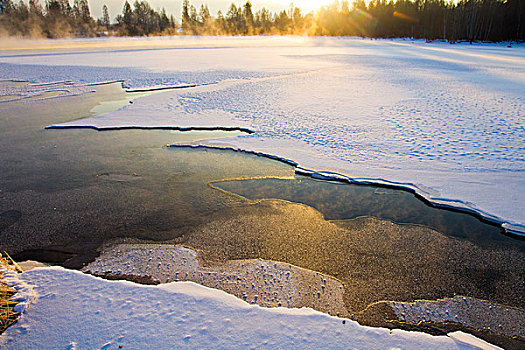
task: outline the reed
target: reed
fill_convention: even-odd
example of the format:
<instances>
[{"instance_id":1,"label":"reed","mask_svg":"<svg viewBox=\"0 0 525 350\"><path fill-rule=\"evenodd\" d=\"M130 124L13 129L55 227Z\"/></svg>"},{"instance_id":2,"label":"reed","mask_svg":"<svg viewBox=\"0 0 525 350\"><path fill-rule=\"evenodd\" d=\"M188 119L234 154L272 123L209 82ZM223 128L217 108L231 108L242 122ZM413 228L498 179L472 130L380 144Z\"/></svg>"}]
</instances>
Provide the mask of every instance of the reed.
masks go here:
<instances>
[{"instance_id":1,"label":"reed","mask_svg":"<svg viewBox=\"0 0 525 350\"><path fill-rule=\"evenodd\" d=\"M0 271L0 334L2 334L6 329L17 321L18 313L14 312L14 308L18 303L10 299L16 294L16 290L10 287L2 282L2 274ZM19 270L20 269L16 263L6 254L7 258L0 254L0 266L9 269Z\"/></svg>"}]
</instances>

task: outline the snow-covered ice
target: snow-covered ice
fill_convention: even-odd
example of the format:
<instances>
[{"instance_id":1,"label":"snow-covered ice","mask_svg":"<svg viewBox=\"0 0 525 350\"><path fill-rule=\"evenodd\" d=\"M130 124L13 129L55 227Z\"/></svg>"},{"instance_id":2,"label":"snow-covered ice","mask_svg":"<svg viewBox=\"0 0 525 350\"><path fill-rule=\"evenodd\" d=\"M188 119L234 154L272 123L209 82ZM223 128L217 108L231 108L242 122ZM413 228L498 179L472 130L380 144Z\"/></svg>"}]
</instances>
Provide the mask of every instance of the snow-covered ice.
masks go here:
<instances>
[{"instance_id":1,"label":"snow-covered ice","mask_svg":"<svg viewBox=\"0 0 525 350\"><path fill-rule=\"evenodd\" d=\"M499 333L511 337L523 337L525 334L525 311L518 308L506 307L502 305L491 303L487 301L463 296L456 296L452 298L446 298L438 300L417 300L414 302L389 302L402 322L416 323L429 321L438 323L453 322L461 324L472 329L483 329Z\"/></svg>"},{"instance_id":2,"label":"snow-covered ice","mask_svg":"<svg viewBox=\"0 0 525 350\"><path fill-rule=\"evenodd\" d=\"M360 349L499 349L490 344L466 333L457 332L444 336L433 336L422 333L366 327L352 321L329 316L310 309L287 309L283 308L267 309L248 304L228 294L189 282L177 282L156 286L146 286L124 281L108 281L78 272L57 267L39 268L23 273L18 277L25 283L33 285L38 296L18 322L7 330L0 338L1 348L12 349L183 349L195 348L246 349L252 348L285 349L353 348Z\"/></svg>"},{"instance_id":3,"label":"snow-covered ice","mask_svg":"<svg viewBox=\"0 0 525 350\"><path fill-rule=\"evenodd\" d=\"M344 291L342 282L328 275L281 262L257 259L232 260L224 263L202 266L197 251L182 246L163 244L120 244L107 248L92 262L81 270L98 276L137 281L136 279L157 282L192 281L204 286L221 290L238 297L247 302L266 307L284 306L290 308L309 307L332 315L349 316L343 300Z\"/></svg>"},{"instance_id":4,"label":"snow-covered ice","mask_svg":"<svg viewBox=\"0 0 525 350\"><path fill-rule=\"evenodd\" d=\"M267 38L159 39L142 43L156 45L159 49L88 49L42 55L30 50L12 51L0 58L0 78L39 81L66 79L87 83L112 79L125 81L125 85L132 88L164 85L217 83L188 89L170 90L139 99L122 109L86 120L70 122L66 126L121 127L234 127L252 130L253 134L215 142L293 160L302 168L339 173L359 181L393 183L413 189L434 203L473 209L488 218L507 223L507 227L525 231L525 47L518 45L508 48L502 45L454 45L402 40L366 40L347 38L286 38ZM135 46L138 40L129 40ZM125 39L118 43L125 46Z\"/></svg>"}]
</instances>

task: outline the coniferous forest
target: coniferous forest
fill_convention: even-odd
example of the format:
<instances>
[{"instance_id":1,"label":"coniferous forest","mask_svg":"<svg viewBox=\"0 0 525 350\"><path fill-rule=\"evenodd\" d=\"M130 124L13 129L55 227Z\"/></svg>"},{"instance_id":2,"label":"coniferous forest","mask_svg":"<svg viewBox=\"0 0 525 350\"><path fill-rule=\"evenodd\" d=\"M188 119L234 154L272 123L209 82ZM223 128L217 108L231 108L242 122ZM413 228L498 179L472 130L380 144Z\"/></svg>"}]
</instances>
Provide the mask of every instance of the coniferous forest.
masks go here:
<instances>
[{"instance_id":1,"label":"coniferous forest","mask_svg":"<svg viewBox=\"0 0 525 350\"><path fill-rule=\"evenodd\" d=\"M430 40L465 41L525 41L525 0L461 0L456 2L440 0L404 0L390 1L380 0L335 1L313 13L303 13L301 9L293 6L274 13L263 8L255 12L250 1L240 6L232 3L229 8L212 16L207 5L196 8L187 0L182 1L182 23L177 23L172 15L168 15L164 9L155 10L145 1L135 1L133 5L126 1L120 14L111 20L106 4L102 9L102 18L95 19L91 16L88 0L74 0L73 5L67 0L46 0L43 4L36 0L14 2L10 0L0 0L0 36L61 38L66 37L122 36L167 35L181 34L198 35L279 35L356 36L378 38L407 37Z\"/></svg>"}]
</instances>

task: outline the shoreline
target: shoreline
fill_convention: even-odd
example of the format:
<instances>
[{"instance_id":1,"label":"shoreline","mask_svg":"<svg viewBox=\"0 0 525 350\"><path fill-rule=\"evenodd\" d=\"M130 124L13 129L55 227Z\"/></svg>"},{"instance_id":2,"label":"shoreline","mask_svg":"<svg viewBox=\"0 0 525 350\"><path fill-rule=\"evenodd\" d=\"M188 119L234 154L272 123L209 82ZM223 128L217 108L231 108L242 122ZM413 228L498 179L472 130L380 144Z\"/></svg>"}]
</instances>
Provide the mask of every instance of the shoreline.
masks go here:
<instances>
[{"instance_id":1,"label":"shoreline","mask_svg":"<svg viewBox=\"0 0 525 350\"><path fill-rule=\"evenodd\" d=\"M150 278L161 283L184 281L191 281L209 287L225 291L247 302L265 307L282 307L295 308L308 307L335 316L348 317L348 313L343 304L343 284L332 277L286 263L260 259L232 260L219 264L205 264L200 253L192 249L179 245L153 244L118 244L102 251L100 256L81 270L97 276L111 275L116 278L120 276L132 276Z\"/></svg>"},{"instance_id":2,"label":"shoreline","mask_svg":"<svg viewBox=\"0 0 525 350\"><path fill-rule=\"evenodd\" d=\"M370 305L360 313L353 314L348 311L343 301L343 284L329 275L297 267L290 264L259 259L243 260L234 260L219 264L205 264L201 253L182 245L158 244L119 243L105 247L95 261L82 269L83 272L108 279L121 279L143 284L158 284L182 281L191 281L207 287L221 290L233 295L246 302L264 307L310 308L334 316L353 319L370 326L418 330L433 334L447 334L438 327L450 327L473 333L477 336L492 341L496 338L503 342L507 339L525 343L525 309L507 307L478 299L459 296L436 300L417 300L413 302L384 301ZM381 320L373 320L381 314L391 316ZM484 317L490 313L490 320Z\"/></svg>"}]
</instances>

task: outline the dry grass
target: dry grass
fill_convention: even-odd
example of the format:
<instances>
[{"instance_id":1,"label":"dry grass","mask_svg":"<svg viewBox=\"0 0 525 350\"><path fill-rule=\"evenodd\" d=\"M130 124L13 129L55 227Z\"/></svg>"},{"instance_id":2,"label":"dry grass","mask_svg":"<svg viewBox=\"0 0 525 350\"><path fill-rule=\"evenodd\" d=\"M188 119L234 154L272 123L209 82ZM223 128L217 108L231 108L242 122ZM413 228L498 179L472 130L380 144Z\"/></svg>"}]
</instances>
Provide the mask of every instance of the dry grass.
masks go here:
<instances>
[{"instance_id":1,"label":"dry grass","mask_svg":"<svg viewBox=\"0 0 525 350\"><path fill-rule=\"evenodd\" d=\"M0 281L0 335L10 326L16 322L19 313L15 313L13 309L16 306L17 302L11 300L11 298L16 292L16 291ZM6 254L10 258L6 258L0 254L0 266L11 269L18 270L19 268L17 264ZM1 278L1 272L0 274L0 280Z\"/></svg>"}]
</instances>

